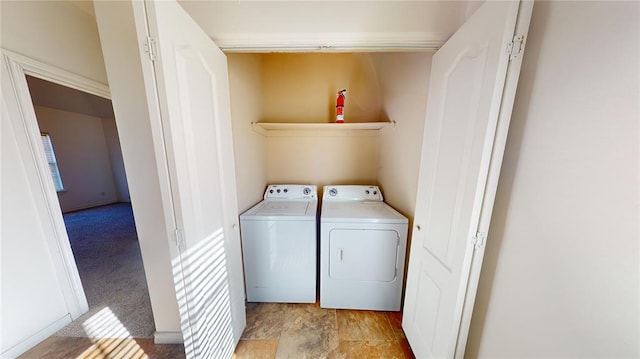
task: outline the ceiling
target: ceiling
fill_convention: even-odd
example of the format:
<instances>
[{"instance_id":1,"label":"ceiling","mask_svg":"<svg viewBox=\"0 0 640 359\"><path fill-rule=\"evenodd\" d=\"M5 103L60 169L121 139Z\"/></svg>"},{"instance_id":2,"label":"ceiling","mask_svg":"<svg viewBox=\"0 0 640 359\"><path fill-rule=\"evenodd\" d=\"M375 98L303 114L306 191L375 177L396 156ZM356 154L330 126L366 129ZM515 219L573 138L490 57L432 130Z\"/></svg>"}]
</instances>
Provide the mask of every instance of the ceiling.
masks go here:
<instances>
[{"instance_id":1,"label":"ceiling","mask_svg":"<svg viewBox=\"0 0 640 359\"><path fill-rule=\"evenodd\" d=\"M343 1L327 0L323 1L301 0L286 1L270 0L177 0L182 6L208 35L225 51L255 52L270 51L382 51L436 49L454 33L462 24L473 0L460 1L450 0L437 1L425 0L414 1L400 0ZM71 0L73 4L86 13L95 17L91 0Z\"/></svg>"},{"instance_id":2,"label":"ceiling","mask_svg":"<svg viewBox=\"0 0 640 359\"><path fill-rule=\"evenodd\" d=\"M285 49L299 48L323 51L358 49L383 49L438 47L456 31L464 21L467 1L415 1L395 0L373 1L221 1L178 0L181 5L210 37L224 50Z\"/></svg>"},{"instance_id":3,"label":"ceiling","mask_svg":"<svg viewBox=\"0 0 640 359\"><path fill-rule=\"evenodd\" d=\"M27 76L27 81L31 95L33 104L37 106L42 106L70 112L74 112L96 117L105 118L114 118L112 105L110 100L40 79L31 76Z\"/></svg>"}]
</instances>

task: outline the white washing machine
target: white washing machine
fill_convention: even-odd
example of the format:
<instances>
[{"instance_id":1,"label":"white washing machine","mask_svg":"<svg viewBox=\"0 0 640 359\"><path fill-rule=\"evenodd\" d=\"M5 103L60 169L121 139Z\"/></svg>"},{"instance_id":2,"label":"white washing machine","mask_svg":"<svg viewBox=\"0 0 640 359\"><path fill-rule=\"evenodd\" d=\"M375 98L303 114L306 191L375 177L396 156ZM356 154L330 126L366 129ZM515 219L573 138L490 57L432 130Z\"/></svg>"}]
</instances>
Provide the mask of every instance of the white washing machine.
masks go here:
<instances>
[{"instance_id":1,"label":"white washing machine","mask_svg":"<svg viewBox=\"0 0 640 359\"><path fill-rule=\"evenodd\" d=\"M325 186L322 205L320 236L320 306L326 308L334 308L391 311L400 311L408 225L408 219L384 202L378 186L358 186Z\"/></svg>"},{"instance_id":2,"label":"white washing machine","mask_svg":"<svg viewBox=\"0 0 640 359\"><path fill-rule=\"evenodd\" d=\"M317 232L317 187L313 185L269 185L264 196L264 200L245 212L240 216L242 244L247 301L254 302L310 303L316 302Z\"/></svg>"}]
</instances>

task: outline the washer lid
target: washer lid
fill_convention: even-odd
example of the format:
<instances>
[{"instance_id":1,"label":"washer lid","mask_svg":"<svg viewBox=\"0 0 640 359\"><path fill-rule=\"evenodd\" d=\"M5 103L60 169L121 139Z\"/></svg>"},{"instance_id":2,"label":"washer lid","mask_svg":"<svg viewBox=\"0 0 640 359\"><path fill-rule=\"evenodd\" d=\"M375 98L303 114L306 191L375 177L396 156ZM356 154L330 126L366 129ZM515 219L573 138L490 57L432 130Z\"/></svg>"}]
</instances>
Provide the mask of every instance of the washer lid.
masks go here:
<instances>
[{"instance_id":1,"label":"washer lid","mask_svg":"<svg viewBox=\"0 0 640 359\"><path fill-rule=\"evenodd\" d=\"M290 201L280 200L264 200L241 215L241 219L266 220L272 220L276 219L281 220L287 219L294 220L304 220L310 218L315 218L317 210L317 200L313 199L314 200L294 200Z\"/></svg>"},{"instance_id":2,"label":"washer lid","mask_svg":"<svg viewBox=\"0 0 640 359\"><path fill-rule=\"evenodd\" d=\"M379 223L408 223L408 219L384 202L376 201L360 201L338 202L328 202L323 202L321 220L323 222L356 222Z\"/></svg>"}]
</instances>

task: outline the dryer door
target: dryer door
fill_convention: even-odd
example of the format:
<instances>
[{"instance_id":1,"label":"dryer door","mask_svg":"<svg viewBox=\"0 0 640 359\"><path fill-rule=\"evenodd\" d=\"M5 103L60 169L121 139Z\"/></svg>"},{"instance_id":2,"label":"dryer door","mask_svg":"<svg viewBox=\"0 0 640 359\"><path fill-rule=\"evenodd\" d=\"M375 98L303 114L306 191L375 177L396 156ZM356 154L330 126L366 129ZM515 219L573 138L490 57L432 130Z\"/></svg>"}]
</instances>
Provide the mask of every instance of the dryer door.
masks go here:
<instances>
[{"instance_id":1,"label":"dryer door","mask_svg":"<svg viewBox=\"0 0 640 359\"><path fill-rule=\"evenodd\" d=\"M343 229L334 229L330 231L329 246L329 277L334 280L372 281L377 282L390 282L395 280L397 273L399 234L394 230Z\"/></svg>"}]
</instances>

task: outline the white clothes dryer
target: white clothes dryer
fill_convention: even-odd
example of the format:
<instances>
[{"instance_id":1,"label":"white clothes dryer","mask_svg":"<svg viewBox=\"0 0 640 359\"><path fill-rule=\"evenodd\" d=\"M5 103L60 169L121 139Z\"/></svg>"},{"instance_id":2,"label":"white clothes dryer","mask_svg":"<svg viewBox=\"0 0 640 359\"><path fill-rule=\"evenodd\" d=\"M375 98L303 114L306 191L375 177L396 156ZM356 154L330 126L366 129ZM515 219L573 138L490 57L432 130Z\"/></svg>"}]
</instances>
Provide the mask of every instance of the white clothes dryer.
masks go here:
<instances>
[{"instance_id":1,"label":"white clothes dryer","mask_svg":"<svg viewBox=\"0 0 640 359\"><path fill-rule=\"evenodd\" d=\"M240 218L247 302L312 303L316 302L317 246L317 185L269 185L266 190L264 200L242 214Z\"/></svg>"},{"instance_id":2,"label":"white clothes dryer","mask_svg":"<svg viewBox=\"0 0 640 359\"><path fill-rule=\"evenodd\" d=\"M324 190L320 223L320 307L333 308L391 311L400 311L402 289L404 274L408 219L383 201L382 194L377 186L357 186L325 186Z\"/></svg>"}]
</instances>

